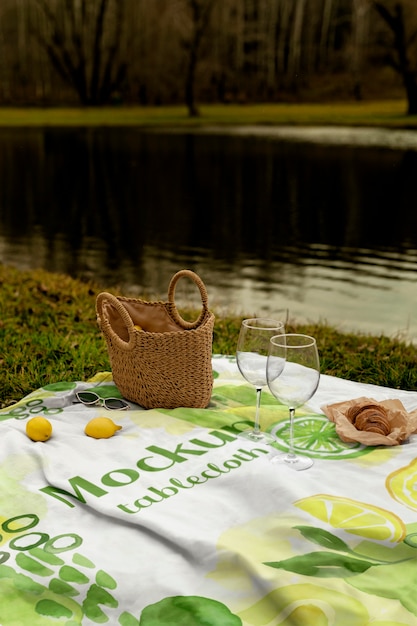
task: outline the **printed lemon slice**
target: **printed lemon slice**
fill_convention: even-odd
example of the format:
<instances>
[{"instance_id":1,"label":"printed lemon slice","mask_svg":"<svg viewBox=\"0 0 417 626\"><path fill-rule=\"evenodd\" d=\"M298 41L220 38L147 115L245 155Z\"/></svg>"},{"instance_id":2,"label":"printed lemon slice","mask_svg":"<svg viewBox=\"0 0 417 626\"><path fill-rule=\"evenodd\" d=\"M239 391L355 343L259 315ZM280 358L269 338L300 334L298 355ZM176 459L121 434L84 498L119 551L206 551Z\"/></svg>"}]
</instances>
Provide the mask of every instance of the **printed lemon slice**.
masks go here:
<instances>
[{"instance_id":1,"label":"printed lemon slice","mask_svg":"<svg viewBox=\"0 0 417 626\"><path fill-rule=\"evenodd\" d=\"M29 438L33 441L46 441L51 438L52 432L52 426L48 419L41 416L37 416L30 419L26 424L26 433Z\"/></svg>"},{"instance_id":2,"label":"printed lemon slice","mask_svg":"<svg viewBox=\"0 0 417 626\"><path fill-rule=\"evenodd\" d=\"M105 438L109 438L113 436L116 432L122 428L122 426L115 424L110 418L106 417L97 417L90 420L86 426L84 431L86 435L98 439Z\"/></svg>"},{"instance_id":3,"label":"printed lemon slice","mask_svg":"<svg viewBox=\"0 0 417 626\"><path fill-rule=\"evenodd\" d=\"M319 494L295 502L295 506L307 512L317 518L328 523L335 528L343 529L347 532L371 539L399 542L403 540L406 535L406 527L400 518L392 512L376 506L347 498L323 494Z\"/></svg>"},{"instance_id":4,"label":"printed lemon slice","mask_svg":"<svg viewBox=\"0 0 417 626\"><path fill-rule=\"evenodd\" d=\"M386 487L391 496L395 499L413 510L417 511L417 457L409 465L399 469L389 475L386 480Z\"/></svg>"},{"instance_id":5,"label":"printed lemon slice","mask_svg":"<svg viewBox=\"0 0 417 626\"><path fill-rule=\"evenodd\" d=\"M294 449L296 453L305 454L311 457L331 459L334 458L347 457L351 458L367 454L372 450L372 448L363 446L358 442L346 443L342 442L335 430L335 425L328 420L327 417L320 415L309 415L305 416L296 417L294 421ZM277 423L271 430L276 439L274 446L285 451L289 450L290 424L288 419Z\"/></svg>"}]
</instances>

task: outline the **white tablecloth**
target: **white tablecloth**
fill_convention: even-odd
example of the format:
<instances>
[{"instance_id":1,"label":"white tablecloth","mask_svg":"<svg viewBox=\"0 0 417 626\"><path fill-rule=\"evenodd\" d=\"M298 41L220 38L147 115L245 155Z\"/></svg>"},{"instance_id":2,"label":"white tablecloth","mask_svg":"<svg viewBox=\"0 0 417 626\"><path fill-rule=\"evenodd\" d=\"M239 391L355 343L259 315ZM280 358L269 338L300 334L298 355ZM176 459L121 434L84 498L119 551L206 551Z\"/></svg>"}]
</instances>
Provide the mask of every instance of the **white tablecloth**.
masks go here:
<instances>
[{"instance_id":1,"label":"white tablecloth","mask_svg":"<svg viewBox=\"0 0 417 626\"><path fill-rule=\"evenodd\" d=\"M262 402L262 428L275 433L278 441L273 446L250 443L237 435L254 417L255 394L238 373L234 358L213 356L215 380L211 404L207 409L143 410L133 404L131 410L110 412L102 408L73 404L76 390L93 386L102 397L118 393L111 382L65 382L45 386L0 414L0 626L28 626L109 624L113 626L288 626L292 624L322 626L416 626L417 614L417 435L401 446L372 448L342 443L319 407L338 401L363 396L381 399L399 398L409 412L417 407L417 392L404 392L322 376L319 389L309 406L298 412L296 447L314 458L313 467L301 473L271 462L271 457L288 448L287 411L265 391ZM97 440L84 435L84 427L92 417L107 415L123 427L113 438ZM44 415L53 424L53 437L45 443L30 441L24 432L27 420L35 415Z\"/></svg>"}]
</instances>

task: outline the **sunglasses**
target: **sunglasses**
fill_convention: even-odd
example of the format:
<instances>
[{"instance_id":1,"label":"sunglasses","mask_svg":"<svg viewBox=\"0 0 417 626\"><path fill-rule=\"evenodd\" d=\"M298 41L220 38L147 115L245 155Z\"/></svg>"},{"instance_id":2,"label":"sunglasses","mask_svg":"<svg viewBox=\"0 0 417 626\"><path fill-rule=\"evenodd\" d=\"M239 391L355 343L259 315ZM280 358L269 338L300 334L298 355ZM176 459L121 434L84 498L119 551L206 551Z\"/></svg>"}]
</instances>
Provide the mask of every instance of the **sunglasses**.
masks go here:
<instances>
[{"instance_id":1,"label":"sunglasses","mask_svg":"<svg viewBox=\"0 0 417 626\"><path fill-rule=\"evenodd\" d=\"M109 410L126 410L130 408L128 402L122 399L116 398L106 398L104 399L98 396L95 392L89 391L83 391L75 393L79 402L83 404L88 406L97 405L102 406Z\"/></svg>"}]
</instances>

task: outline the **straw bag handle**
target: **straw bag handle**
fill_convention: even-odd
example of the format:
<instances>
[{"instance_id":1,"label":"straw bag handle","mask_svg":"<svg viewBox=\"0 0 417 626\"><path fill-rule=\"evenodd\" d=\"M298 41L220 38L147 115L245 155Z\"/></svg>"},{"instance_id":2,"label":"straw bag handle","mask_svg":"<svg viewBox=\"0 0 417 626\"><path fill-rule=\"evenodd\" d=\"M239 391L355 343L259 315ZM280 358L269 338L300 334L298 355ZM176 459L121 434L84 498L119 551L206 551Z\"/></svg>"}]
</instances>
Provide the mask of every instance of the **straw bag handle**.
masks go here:
<instances>
[{"instance_id":1,"label":"straw bag handle","mask_svg":"<svg viewBox=\"0 0 417 626\"><path fill-rule=\"evenodd\" d=\"M126 349L133 349L135 345L134 336L134 324L128 312L119 299L112 294L107 292L102 292L97 295L96 304L97 313L104 331L111 336L112 340L120 347ZM125 341L115 333L104 310L104 304L106 301L110 302L118 312L129 332L129 342Z\"/></svg>"},{"instance_id":2,"label":"straw bag handle","mask_svg":"<svg viewBox=\"0 0 417 626\"><path fill-rule=\"evenodd\" d=\"M170 313L175 322L180 325L185 329L194 329L199 327L209 312L208 307L208 296L206 288L202 280L197 274L190 270L185 269L177 272L171 279L168 290L168 302ZM183 319L179 313L175 304L175 290L178 280L183 277L188 277L196 284L200 292L202 303L202 309L200 315L194 322L190 322Z\"/></svg>"}]
</instances>

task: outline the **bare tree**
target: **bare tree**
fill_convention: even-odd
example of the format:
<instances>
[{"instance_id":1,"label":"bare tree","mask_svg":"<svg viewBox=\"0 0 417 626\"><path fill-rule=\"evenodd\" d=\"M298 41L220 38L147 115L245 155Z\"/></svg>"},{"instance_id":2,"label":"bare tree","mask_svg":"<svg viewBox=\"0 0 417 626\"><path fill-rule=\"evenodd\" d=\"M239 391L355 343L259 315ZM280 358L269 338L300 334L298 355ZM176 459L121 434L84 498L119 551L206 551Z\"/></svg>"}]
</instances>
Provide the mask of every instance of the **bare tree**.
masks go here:
<instances>
[{"instance_id":1,"label":"bare tree","mask_svg":"<svg viewBox=\"0 0 417 626\"><path fill-rule=\"evenodd\" d=\"M73 103L76 99L84 105L99 105L113 101L118 94L127 102L146 104L169 104L185 102L190 116L199 115L198 101L251 102L293 98L296 91L298 98L317 97L321 94L366 97L370 88L364 79L370 67L376 79L373 83L389 97L391 87L397 94L400 76L407 91L410 113L416 110L417 32L416 0L0 0L0 103ZM386 60L396 71L387 73L375 53L378 44L382 45Z\"/></svg>"},{"instance_id":2,"label":"bare tree","mask_svg":"<svg viewBox=\"0 0 417 626\"><path fill-rule=\"evenodd\" d=\"M387 50L385 58L388 64L401 76L406 92L408 103L408 115L413 115L417 114L417 61L416 54L417 26L411 19L411 12L407 17L405 14L405 3L401 2L396 2L392 9L387 3L376 1L374 3L375 9L390 29L392 36L392 41L391 48Z\"/></svg>"},{"instance_id":3,"label":"bare tree","mask_svg":"<svg viewBox=\"0 0 417 626\"><path fill-rule=\"evenodd\" d=\"M199 115L199 111L196 102L195 86L196 80L196 70L199 59L204 36L207 30L212 10L217 0L186 0L186 7L189 15L190 23L190 33L188 37L183 39L183 45L187 52L188 56L185 85L185 100L190 117L194 117Z\"/></svg>"},{"instance_id":4,"label":"bare tree","mask_svg":"<svg viewBox=\"0 0 417 626\"><path fill-rule=\"evenodd\" d=\"M52 65L63 81L75 90L81 103L85 105L96 105L108 103L115 92L121 89L126 75L127 61L121 47L125 41L123 36L125 3L117 0L64 0L60 2L45 0L35 0L39 13L39 20L33 32L39 43L46 53Z\"/></svg>"}]
</instances>

